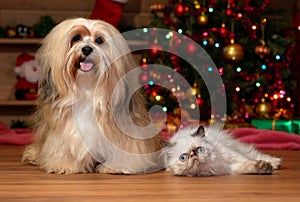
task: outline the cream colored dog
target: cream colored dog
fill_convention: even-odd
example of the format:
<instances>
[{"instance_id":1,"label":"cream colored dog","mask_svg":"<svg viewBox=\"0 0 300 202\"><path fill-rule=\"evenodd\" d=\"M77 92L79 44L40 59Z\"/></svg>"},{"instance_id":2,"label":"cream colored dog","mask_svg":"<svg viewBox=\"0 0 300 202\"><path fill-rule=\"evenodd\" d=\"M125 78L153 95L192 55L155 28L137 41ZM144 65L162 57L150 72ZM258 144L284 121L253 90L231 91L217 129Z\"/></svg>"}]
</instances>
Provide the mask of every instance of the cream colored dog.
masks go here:
<instances>
[{"instance_id":1,"label":"cream colored dog","mask_svg":"<svg viewBox=\"0 0 300 202\"><path fill-rule=\"evenodd\" d=\"M156 167L158 163L156 154L160 148L160 139L158 135L147 138L140 132L149 122L149 116L144 106L145 102L142 96L136 92L128 99L129 88L138 84L138 77L124 78L127 73L134 69L135 65L126 42L119 32L111 25L102 21L78 18L64 21L54 28L45 39L36 56L39 63L40 78L39 83L39 92L36 111L32 119L34 126L35 134L33 143L26 148L23 155L23 162L36 165L47 172L60 174L94 172L109 173L135 173L146 172ZM137 134L129 134L125 131L129 131ZM140 126L141 130L133 130ZM123 130L124 125L128 128Z\"/></svg>"}]
</instances>

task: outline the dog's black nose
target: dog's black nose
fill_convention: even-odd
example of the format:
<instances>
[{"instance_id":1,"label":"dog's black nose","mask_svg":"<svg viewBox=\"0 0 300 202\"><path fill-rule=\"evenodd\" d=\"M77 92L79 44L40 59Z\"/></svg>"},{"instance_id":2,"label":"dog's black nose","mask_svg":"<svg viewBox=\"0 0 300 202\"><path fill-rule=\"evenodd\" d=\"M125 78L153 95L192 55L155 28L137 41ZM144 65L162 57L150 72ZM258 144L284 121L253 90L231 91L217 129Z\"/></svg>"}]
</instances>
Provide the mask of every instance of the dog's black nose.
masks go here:
<instances>
[{"instance_id":1,"label":"dog's black nose","mask_svg":"<svg viewBox=\"0 0 300 202\"><path fill-rule=\"evenodd\" d=\"M83 55L88 56L93 50L94 49L89 46L86 46L82 48L82 51Z\"/></svg>"}]
</instances>

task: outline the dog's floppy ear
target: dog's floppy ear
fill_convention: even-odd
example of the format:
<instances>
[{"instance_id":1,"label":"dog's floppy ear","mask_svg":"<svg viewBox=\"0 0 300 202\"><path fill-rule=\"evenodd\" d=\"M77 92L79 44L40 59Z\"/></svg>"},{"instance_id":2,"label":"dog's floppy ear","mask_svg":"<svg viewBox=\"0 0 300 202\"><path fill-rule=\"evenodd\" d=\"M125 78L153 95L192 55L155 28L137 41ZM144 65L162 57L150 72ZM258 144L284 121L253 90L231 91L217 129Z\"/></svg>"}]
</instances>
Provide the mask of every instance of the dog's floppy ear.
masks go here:
<instances>
[{"instance_id":1,"label":"dog's floppy ear","mask_svg":"<svg viewBox=\"0 0 300 202\"><path fill-rule=\"evenodd\" d=\"M43 42L36 55L39 64L38 69L40 76L40 88L51 89L51 94L56 93L63 97L68 94L72 85L72 77L75 77L70 72L66 64L65 57L67 57L69 46L70 41L68 37L69 31L73 25L77 21L66 20L54 27L44 39Z\"/></svg>"},{"instance_id":2,"label":"dog's floppy ear","mask_svg":"<svg viewBox=\"0 0 300 202\"><path fill-rule=\"evenodd\" d=\"M43 100L44 101L48 98L52 96L56 96L55 95L57 91L56 88L53 84L53 82L51 76L51 71L50 71L45 75L47 76L42 77L39 81L39 88L38 86L39 92L39 99Z\"/></svg>"},{"instance_id":3,"label":"dog's floppy ear","mask_svg":"<svg viewBox=\"0 0 300 202\"><path fill-rule=\"evenodd\" d=\"M39 49L37 54L36 57L38 61L38 67L37 69L39 73L38 89L39 95L39 99L42 99L39 101L45 101L47 98L56 96L58 92L53 80L52 69L49 63L49 57L52 57L49 55L45 54L47 44L43 44L41 48Z\"/></svg>"}]
</instances>

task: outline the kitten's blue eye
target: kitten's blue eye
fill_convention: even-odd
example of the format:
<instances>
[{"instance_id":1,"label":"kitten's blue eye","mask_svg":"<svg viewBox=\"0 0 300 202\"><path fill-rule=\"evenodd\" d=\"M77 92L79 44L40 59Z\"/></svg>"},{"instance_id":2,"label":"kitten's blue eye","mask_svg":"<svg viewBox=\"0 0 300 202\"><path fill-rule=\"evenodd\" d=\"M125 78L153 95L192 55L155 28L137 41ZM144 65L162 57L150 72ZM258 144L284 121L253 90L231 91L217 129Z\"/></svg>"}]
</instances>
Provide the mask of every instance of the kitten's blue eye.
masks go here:
<instances>
[{"instance_id":1,"label":"kitten's blue eye","mask_svg":"<svg viewBox=\"0 0 300 202\"><path fill-rule=\"evenodd\" d=\"M187 160L188 158L188 154L182 154L181 156L180 154L179 160L183 162Z\"/></svg>"},{"instance_id":2,"label":"kitten's blue eye","mask_svg":"<svg viewBox=\"0 0 300 202\"><path fill-rule=\"evenodd\" d=\"M199 147L195 150L199 153L203 153L204 152L204 148L203 147Z\"/></svg>"}]
</instances>

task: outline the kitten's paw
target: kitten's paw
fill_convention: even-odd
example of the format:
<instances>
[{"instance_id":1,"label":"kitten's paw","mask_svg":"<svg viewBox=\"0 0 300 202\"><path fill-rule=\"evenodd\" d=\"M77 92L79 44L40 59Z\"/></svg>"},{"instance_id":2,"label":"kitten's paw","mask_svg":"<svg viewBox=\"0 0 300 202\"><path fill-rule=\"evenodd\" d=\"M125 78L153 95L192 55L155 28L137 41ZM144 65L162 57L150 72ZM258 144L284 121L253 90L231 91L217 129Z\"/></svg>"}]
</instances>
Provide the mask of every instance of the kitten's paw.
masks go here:
<instances>
[{"instance_id":1,"label":"kitten's paw","mask_svg":"<svg viewBox=\"0 0 300 202\"><path fill-rule=\"evenodd\" d=\"M272 159L270 162L274 170L275 169L279 169L281 165L282 161L282 159L280 158L275 157L273 158Z\"/></svg>"},{"instance_id":2,"label":"kitten's paw","mask_svg":"<svg viewBox=\"0 0 300 202\"><path fill-rule=\"evenodd\" d=\"M127 172L125 171L119 171L105 166L101 164L97 166L95 172L98 173L103 173L116 175L125 174L130 174L128 170Z\"/></svg>"},{"instance_id":3,"label":"kitten's paw","mask_svg":"<svg viewBox=\"0 0 300 202\"><path fill-rule=\"evenodd\" d=\"M273 170L273 165L272 167L271 163L261 160L259 162L258 160L255 166L257 173L258 174L272 174Z\"/></svg>"}]
</instances>

